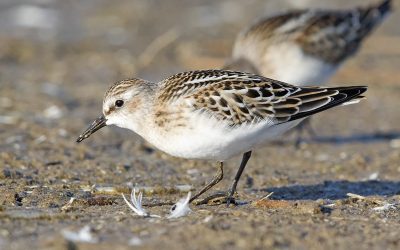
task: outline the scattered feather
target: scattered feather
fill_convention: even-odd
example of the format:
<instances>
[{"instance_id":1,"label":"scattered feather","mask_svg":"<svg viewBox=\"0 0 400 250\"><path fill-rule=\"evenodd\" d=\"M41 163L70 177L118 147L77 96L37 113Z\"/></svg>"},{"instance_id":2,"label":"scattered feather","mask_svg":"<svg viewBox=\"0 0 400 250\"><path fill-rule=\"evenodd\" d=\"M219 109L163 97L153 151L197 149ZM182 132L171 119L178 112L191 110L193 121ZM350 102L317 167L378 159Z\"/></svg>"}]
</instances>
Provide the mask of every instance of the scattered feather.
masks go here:
<instances>
[{"instance_id":1,"label":"scattered feather","mask_svg":"<svg viewBox=\"0 0 400 250\"><path fill-rule=\"evenodd\" d=\"M132 211L138 215L144 217L151 217L160 218L160 216L156 215L151 215L150 213L146 212L142 206L142 192L139 192L139 194L137 198L136 195L136 189L133 189L131 193L131 202L129 202L125 197L123 193L122 196L127 205L131 208Z\"/></svg>"},{"instance_id":2,"label":"scattered feather","mask_svg":"<svg viewBox=\"0 0 400 250\"><path fill-rule=\"evenodd\" d=\"M171 207L170 214L167 218L169 219L182 217L188 215L191 211L190 206L189 208L189 203L191 195L191 192L189 192L186 198L183 198L181 199L175 204Z\"/></svg>"},{"instance_id":3,"label":"scattered feather","mask_svg":"<svg viewBox=\"0 0 400 250\"><path fill-rule=\"evenodd\" d=\"M77 232L75 232L67 230L63 230L62 233L63 237L67 240L74 242L96 243L98 242L98 239L92 234L90 226L87 225Z\"/></svg>"},{"instance_id":4,"label":"scattered feather","mask_svg":"<svg viewBox=\"0 0 400 250\"><path fill-rule=\"evenodd\" d=\"M121 194L125 202L134 213L140 216L144 217L148 217L161 218L161 216L157 215L153 215L146 211L142 206L142 200L143 196L142 192L139 192L138 196L136 196L136 189L133 189L131 193L131 202L130 202L125 198L124 194ZM168 219L177 218L185 216L191 212L191 210L189 206L190 196L191 198L191 192L189 192L186 198L181 199L171 207L170 212L170 213L167 217Z\"/></svg>"}]
</instances>

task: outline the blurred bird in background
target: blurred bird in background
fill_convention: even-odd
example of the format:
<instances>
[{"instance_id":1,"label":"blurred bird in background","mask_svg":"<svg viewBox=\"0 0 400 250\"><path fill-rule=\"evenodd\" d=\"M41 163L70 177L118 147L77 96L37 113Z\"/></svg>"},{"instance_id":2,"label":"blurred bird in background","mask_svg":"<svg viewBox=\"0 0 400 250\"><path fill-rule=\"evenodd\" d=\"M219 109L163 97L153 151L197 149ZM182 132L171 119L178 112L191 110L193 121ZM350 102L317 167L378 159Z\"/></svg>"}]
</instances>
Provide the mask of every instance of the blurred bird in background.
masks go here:
<instances>
[{"instance_id":1,"label":"blurred bird in background","mask_svg":"<svg viewBox=\"0 0 400 250\"><path fill-rule=\"evenodd\" d=\"M231 59L225 64L224 69L239 70L254 73L285 82L301 86L308 85L320 85L327 81L339 68L345 61L356 54L365 38L379 25L391 10L391 0L386 0L378 4L346 10L316 10L312 9L288 12L270 17L264 18L247 28L239 34L235 41ZM309 126L299 126L300 129L308 127L309 131L313 132ZM297 143L301 142L299 137Z\"/></svg>"}]
</instances>

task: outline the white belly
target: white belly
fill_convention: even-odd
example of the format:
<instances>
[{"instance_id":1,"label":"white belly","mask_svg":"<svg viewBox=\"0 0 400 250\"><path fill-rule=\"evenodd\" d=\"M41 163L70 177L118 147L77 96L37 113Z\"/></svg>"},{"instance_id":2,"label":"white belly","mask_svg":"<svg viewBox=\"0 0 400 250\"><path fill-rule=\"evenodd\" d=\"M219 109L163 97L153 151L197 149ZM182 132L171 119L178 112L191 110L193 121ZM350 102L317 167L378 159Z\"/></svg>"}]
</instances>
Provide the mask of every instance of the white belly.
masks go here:
<instances>
[{"instance_id":1,"label":"white belly","mask_svg":"<svg viewBox=\"0 0 400 250\"><path fill-rule=\"evenodd\" d=\"M155 146L161 150L173 156L191 159L201 159L223 161L237 155L248 151L275 138L285 132L299 123L301 119L295 121L273 126L266 123L262 123L255 125L243 126L235 128L231 128L224 126L214 120L204 115L196 115L192 117L191 126L187 128L180 128L173 132L167 133L158 132L155 129L146 139Z\"/></svg>"}]
</instances>

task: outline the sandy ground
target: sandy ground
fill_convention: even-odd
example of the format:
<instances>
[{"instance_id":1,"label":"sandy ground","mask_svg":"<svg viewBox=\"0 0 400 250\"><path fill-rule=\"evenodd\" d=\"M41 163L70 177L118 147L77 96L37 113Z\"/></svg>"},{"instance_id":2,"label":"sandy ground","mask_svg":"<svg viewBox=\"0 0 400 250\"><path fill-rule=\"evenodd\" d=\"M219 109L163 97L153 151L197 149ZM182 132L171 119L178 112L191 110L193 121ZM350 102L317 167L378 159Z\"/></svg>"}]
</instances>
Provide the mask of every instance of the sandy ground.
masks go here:
<instances>
[{"instance_id":1,"label":"sandy ground","mask_svg":"<svg viewBox=\"0 0 400 250\"><path fill-rule=\"evenodd\" d=\"M105 1L52 0L22 1L2 0L0 6L0 249L127 249L137 247L148 249L162 248L185 249L264 249L268 248L291 249L399 249L400 241L400 111L400 43L399 14L394 12L367 41L358 55L347 62L330 82L342 85L365 84L369 86L368 99L361 104L336 109L316 116L312 123L318 134L317 138L310 139L298 149L294 147L291 135L283 141L258 150L250 161L238 188L239 199L244 205L228 208L223 205L191 206L193 213L175 220L137 217L131 212L121 197L120 192L127 194L133 186L145 189L144 202L147 206L159 202L172 203L185 196L189 189L196 190L206 183L216 171L215 163L177 159L161 153L132 133L118 128L106 128L80 145L75 143L76 136L101 112L102 96L108 85L117 80L134 76L156 81L174 73L189 69L218 68L229 54L236 33L257 17L295 7L349 7L366 1L182 1ZM236 158L227 163L225 178L214 190L226 190L232 179L240 159ZM65 232L77 232L86 226L90 228L89 242L77 242L65 239ZM170 205L145 208L156 214L168 214ZM273 192L269 199L260 199Z\"/></svg>"}]
</instances>

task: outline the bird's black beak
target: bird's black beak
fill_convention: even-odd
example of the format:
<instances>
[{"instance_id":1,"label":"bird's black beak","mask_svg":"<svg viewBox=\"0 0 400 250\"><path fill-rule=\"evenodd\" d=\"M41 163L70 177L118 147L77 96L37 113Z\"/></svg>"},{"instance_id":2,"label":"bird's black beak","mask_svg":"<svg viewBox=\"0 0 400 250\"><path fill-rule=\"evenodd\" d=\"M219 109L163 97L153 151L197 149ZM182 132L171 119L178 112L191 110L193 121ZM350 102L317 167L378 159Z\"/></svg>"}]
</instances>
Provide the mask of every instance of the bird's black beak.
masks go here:
<instances>
[{"instance_id":1,"label":"bird's black beak","mask_svg":"<svg viewBox=\"0 0 400 250\"><path fill-rule=\"evenodd\" d=\"M82 141L87 138L92 134L103 127L107 125L106 124L107 119L103 115L101 116L92 122L92 124L77 138L76 142L80 143Z\"/></svg>"}]
</instances>

